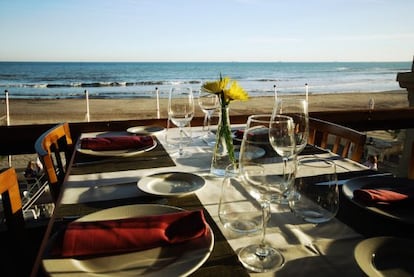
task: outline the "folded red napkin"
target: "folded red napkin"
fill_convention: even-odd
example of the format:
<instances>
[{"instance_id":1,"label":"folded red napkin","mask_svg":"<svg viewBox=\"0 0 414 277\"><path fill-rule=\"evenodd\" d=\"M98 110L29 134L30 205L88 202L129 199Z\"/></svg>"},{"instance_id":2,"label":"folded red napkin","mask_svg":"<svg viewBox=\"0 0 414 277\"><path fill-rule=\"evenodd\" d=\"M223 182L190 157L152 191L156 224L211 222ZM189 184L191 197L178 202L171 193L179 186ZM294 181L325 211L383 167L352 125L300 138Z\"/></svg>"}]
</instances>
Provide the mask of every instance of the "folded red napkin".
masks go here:
<instances>
[{"instance_id":1,"label":"folded red napkin","mask_svg":"<svg viewBox=\"0 0 414 277\"><path fill-rule=\"evenodd\" d=\"M358 200L368 204L383 203L393 203L410 200L414 200L414 187L398 187L396 188L386 188L380 189L382 188L375 189L371 188L361 189L354 190L353 195L355 200Z\"/></svg>"},{"instance_id":2,"label":"folded red napkin","mask_svg":"<svg viewBox=\"0 0 414 277\"><path fill-rule=\"evenodd\" d=\"M68 225L64 233L61 249L55 249L54 253L60 253L64 257L122 253L142 250L179 243L200 237L207 233L207 227L202 209L198 211L186 211L168 214L132 218L89 222L73 222Z\"/></svg>"},{"instance_id":3,"label":"folded red napkin","mask_svg":"<svg viewBox=\"0 0 414 277\"><path fill-rule=\"evenodd\" d=\"M98 151L120 150L131 149L138 149L149 147L154 144L153 138L150 136L116 136L112 137L107 137L85 138L81 139L81 149L88 149Z\"/></svg>"}]
</instances>

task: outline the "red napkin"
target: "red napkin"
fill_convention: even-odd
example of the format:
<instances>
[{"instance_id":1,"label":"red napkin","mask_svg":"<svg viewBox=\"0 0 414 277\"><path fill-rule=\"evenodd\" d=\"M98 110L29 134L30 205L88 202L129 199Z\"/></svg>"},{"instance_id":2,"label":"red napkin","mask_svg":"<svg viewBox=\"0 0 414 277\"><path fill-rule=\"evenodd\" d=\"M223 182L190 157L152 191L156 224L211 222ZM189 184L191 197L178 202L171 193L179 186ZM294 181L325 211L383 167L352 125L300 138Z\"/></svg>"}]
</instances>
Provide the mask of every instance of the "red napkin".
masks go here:
<instances>
[{"instance_id":1,"label":"red napkin","mask_svg":"<svg viewBox=\"0 0 414 277\"><path fill-rule=\"evenodd\" d=\"M112 137L107 137L85 138L81 139L81 149L88 149L98 151L118 150L133 149L139 149L149 147L155 144L151 136L116 136Z\"/></svg>"},{"instance_id":2,"label":"red napkin","mask_svg":"<svg viewBox=\"0 0 414 277\"><path fill-rule=\"evenodd\" d=\"M360 189L354 190L353 195L355 200L358 200L368 204L383 203L387 203L389 204L404 201L410 200L414 200L414 187L397 187L399 188L385 189Z\"/></svg>"},{"instance_id":3,"label":"red napkin","mask_svg":"<svg viewBox=\"0 0 414 277\"><path fill-rule=\"evenodd\" d=\"M241 140L243 139L244 131L245 130L236 130L234 133L234 134L236 138Z\"/></svg>"},{"instance_id":4,"label":"red napkin","mask_svg":"<svg viewBox=\"0 0 414 277\"><path fill-rule=\"evenodd\" d=\"M60 251L62 257L67 257L106 254L120 253L143 250L168 245L179 243L200 237L207 233L207 227L202 209L198 211L186 211L161 215L112 220L97 221L91 222L73 222L69 224L64 234L63 241ZM56 248L55 253L60 252Z\"/></svg>"}]
</instances>

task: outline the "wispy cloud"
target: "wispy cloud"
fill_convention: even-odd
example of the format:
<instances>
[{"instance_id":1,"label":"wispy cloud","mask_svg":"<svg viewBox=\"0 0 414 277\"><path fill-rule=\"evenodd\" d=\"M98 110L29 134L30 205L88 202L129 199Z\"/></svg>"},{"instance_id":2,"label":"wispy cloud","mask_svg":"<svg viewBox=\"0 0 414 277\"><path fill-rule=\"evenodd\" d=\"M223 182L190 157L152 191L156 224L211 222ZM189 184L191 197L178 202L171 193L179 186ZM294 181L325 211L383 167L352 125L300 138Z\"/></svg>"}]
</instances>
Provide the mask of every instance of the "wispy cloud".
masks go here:
<instances>
[{"instance_id":1,"label":"wispy cloud","mask_svg":"<svg viewBox=\"0 0 414 277\"><path fill-rule=\"evenodd\" d=\"M373 40L397 40L414 39L414 33L404 33L400 34L378 34L362 35L354 36L356 35L350 36L342 36L322 37L321 39L325 40L338 41L357 41L366 40L364 41Z\"/></svg>"}]
</instances>

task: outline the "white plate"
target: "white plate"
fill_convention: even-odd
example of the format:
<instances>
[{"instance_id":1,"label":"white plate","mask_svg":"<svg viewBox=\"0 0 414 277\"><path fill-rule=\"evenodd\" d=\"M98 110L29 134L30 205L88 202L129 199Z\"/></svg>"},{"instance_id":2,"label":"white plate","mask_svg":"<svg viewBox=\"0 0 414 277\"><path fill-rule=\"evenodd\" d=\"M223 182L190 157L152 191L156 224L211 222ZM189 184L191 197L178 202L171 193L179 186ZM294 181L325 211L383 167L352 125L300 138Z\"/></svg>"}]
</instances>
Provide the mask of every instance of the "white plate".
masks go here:
<instances>
[{"instance_id":1,"label":"white plate","mask_svg":"<svg viewBox=\"0 0 414 277\"><path fill-rule=\"evenodd\" d=\"M112 156L121 157L127 157L137 155L146 152L150 151L156 147L157 143L155 139L153 141L153 145L148 146L145 148L140 148L139 150L135 149L116 150L104 151L97 151L89 149L82 149L80 143L78 144L77 151L84 154L96 156L101 156L108 157Z\"/></svg>"},{"instance_id":2,"label":"white plate","mask_svg":"<svg viewBox=\"0 0 414 277\"><path fill-rule=\"evenodd\" d=\"M213 248L214 242L213 234L209 226L209 230L208 235L179 244L165 247L160 247L142 251L102 257L82 259L75 259L69 258L59 259L46 257L42 262L46 272L53 276L162 276L186 276L192 273L200 267L208 258ZM123 206L107 209L90 214L79 219L76 221L87 221L106 220L171 213L183 210L178 208L164 205L154 205L150 204L146 205L131 205Z\"/></svg>"},{"instance_id":3,"label":"white plate","mask_svg":"<svg viewBox=\"0 0 414 277\"><path fill-rule=\"evenodd\" d=\"M153 125L149 125L151 126L139 126L131 127L127 129L127 132L134 134L145 135L154 135L160 133L161 133L166 130L165 129L164 127Z\"/></svg>"},{"instance_id":4,"label":"white plate","mask_svg":"<svg viewBox=\"0 0 414 277\"><path fill-rule=\"evenodd\" d=\"M137 184L139 189L147 193L162 196L180 196L189 194L194 192L202 188L205 184L205 180L201 177L197 175L189 173L181 172L166 172L162 173L159 173L147 176L140 179Z\"/></svg>"},{"instance_id":5,"label":"white plate","mask_svg":"<svg viewBox=\"0 0 414 277\"><path fill-rule=\"evenodd\" d=\"M380 188L401 187L414 186L414 180L403 178L396 178L388 176L365 176L367 177L362 177L351 179L345 182L343 186L343 191L344 195L357 205L361 207L374 213L406 223L414 224L414 214L412 211L412 206L408 205L388 204L390 205L382 204L368 206L361 202L357 201L353 199L353 194L354 190L362 188Z\"/></svg>"},{"instance_id":6,"label":"white plate","mask_svg":"<svg viewBox=\"0 0 414 277\"><path fill-rule=\"evenodd\" d=\"M380 276L384 277L389 276L397 276L401 277L408 276L414 276L414 240L391 237L375 237L364 240L357 245L354 252L355 258L359 266L367 276Z\"/></svg>"}]
</instances>

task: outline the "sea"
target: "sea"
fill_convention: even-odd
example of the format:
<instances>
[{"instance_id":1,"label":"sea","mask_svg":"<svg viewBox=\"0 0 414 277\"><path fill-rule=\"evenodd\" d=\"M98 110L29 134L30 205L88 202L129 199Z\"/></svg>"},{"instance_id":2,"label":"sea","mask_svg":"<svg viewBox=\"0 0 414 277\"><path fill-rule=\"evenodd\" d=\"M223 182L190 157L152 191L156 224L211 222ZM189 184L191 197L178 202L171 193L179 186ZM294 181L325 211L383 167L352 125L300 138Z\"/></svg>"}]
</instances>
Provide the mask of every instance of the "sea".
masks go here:
<instances>
[{"instance_id":1,"label":"sea","mask_svg":"<svg viewBox=\"0 0 414 277\"><path fill-rule=\"evenodd\" d=\"M0 90L7 91L10 99L55 99L84 98L87 91L90 98L104 98L108 99L125 98L154 97L167 98L170 88L175 85L186 85L192 87L194 91L198 90L203 82L216 80L221 76L227 76L237 81L248 92L251 97L274 95L275 90L280 94L302 94L307 90L309 94L364 92L377 92L399 90L399 85L396 79L397 73L411 71L412 61L405 62L0 62Z\"/></svg>"}]
</instances>

